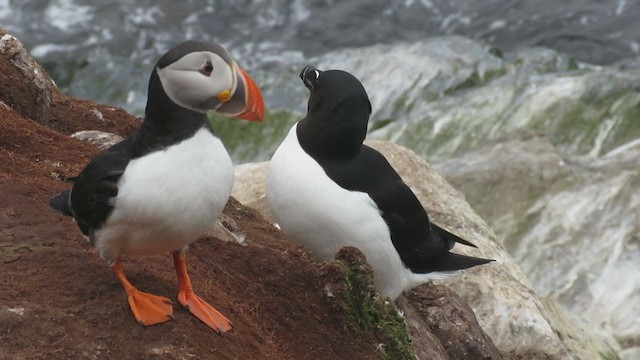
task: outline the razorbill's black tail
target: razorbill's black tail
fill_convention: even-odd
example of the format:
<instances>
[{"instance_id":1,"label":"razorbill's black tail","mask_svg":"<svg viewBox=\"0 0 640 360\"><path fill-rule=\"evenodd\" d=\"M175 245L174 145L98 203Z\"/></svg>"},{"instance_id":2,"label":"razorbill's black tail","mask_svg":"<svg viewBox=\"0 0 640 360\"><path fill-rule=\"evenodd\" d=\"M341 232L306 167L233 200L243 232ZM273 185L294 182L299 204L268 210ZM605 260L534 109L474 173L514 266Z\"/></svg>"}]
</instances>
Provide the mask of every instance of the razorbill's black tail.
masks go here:
<instances>
[{"instance_id":1,"label":"razorbill's black tail","mask_svg":"<svg viewBox=\"0 0 640 360\"><path fill-rule=\"evenodd\" d=\"M70 192L69 190L65 190L50 198L49 203L50 208L67 216L73 216L72 212L69 206L69 200Z\"/></svg>"},{"instance_id":2,"label":"razorbill's black tail","mask_svg":"<svg viewBox=\"0 0 640 360\"><path fill-rule=\"evenodd\" d=\"M453 247L456 242L464 245L472 247L477 248L477 246L470 242L461 238L454 234L453 234L442 228L433 223L431 223L432 228L435 229L440 237L441 238L448 241L450 245L449 249L453 248Z\"/></svg>"},{"instance_id":3,"label":"razorbill's black tail","mask_svg":"<svg viewBox=\"0 0 640 360\"><path fill-rule=\"evenodd\" d=\"M440 255L436 257L431 257L423 261L424 266L418 267L412 267L412 271L415 273L444 272L460 270L491 262L496 260L473 257L449 252L448 253Z\"/></svg>"}]
</instances>

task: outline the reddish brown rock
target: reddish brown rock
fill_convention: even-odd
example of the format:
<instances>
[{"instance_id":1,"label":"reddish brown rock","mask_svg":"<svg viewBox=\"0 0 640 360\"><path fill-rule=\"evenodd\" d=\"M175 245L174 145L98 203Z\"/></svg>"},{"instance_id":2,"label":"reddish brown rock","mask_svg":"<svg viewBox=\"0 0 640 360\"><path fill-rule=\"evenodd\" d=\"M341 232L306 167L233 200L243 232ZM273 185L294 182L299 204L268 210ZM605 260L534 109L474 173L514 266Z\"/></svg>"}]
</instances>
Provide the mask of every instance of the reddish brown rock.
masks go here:
<instances>
[{"instance_id":1,"label":"reddish brown rock","mask_svg":"<svg viewBox=\"0 0 640 360\"><path fill-rule=\"evenodd\" d=\"M33 119L42 123L47 123L49 110L51 104L52 94L57 89L46 72L30 55L19 40L0 27L0 101L10 107L23 116Z\"/></svg>"},{"instance_id":2,"label":"reddish brown rock","mask_svg":"<svg viewBox=\"0 0 640 360\"><path fill-rule=\"evenodd\" d=\"M413 312L411 320L417 323L426 324L432 333L439 339L440 343L446 351L450 359L463 360L491 360L502 359L501 355L489 337L480 327L473 311L457 294L445 286L428 283L411 291L398 300L402 308L407 312L406 316L410 317L409 313Z\"/></svg>"}]
</instances>

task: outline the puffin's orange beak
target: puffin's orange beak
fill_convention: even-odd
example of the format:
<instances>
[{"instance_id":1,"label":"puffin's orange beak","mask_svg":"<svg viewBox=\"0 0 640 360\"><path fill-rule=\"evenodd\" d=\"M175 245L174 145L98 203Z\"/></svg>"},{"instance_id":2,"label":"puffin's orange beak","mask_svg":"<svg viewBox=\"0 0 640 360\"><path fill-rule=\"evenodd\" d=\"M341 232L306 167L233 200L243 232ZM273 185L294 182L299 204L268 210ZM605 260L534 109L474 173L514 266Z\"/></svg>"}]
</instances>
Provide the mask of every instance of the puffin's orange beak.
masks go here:
<instances>
[{"instance_id":1,"label":"puffin's orange beak","mask_svg":"<svg viewBox=\"0 0 640 360\"><path fill-rule=\"evenodd\" d=\"M241 68L237 65L237 85L236 90L230 98L224 99L220 99L220 97L228 97L230 94L218 94L218 99L224 102L217 110L219 112L231 118L260 122L264 121L265 111L265 107L262 94L259 88L253 79Z\"/></svg>"},{"instance_id":2,"label":"puffin's orange beak","mask_svg":"<svg viewBox=\"0 0 640 360\"><path fill-rule=\"evenodd\" d=\"M246 106L244 111L240 114L236 118L260 122L264 120L265 112L265 106L261 92L257 85L247 72L242 69L243 68L238 67L240 76L243 80L246 94L245 99Z\"/></svg>"}]
</instances>

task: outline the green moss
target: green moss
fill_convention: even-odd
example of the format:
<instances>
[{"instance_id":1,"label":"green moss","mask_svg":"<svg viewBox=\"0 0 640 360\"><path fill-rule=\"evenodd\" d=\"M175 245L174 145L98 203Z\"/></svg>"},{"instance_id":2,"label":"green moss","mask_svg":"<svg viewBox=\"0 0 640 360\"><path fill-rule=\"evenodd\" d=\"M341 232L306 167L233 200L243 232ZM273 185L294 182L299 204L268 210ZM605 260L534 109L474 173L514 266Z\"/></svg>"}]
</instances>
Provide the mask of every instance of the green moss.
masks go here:
<instances>
[{"instance_id":1,"label":"green moss","mask_svg":"<svg viewBox=\"0 0 640 360\"><path fill-rule=\"evenodd\" d=\"M492 55L501 59L504 58L504 52L500 49L496 47L491 47L488 51L488 53Z\"/></svg>"},{"instance_id":2,"label":"green moss","mask_svg":"<svg viewBox=\"0 0 640 360\"><path fill-rule=\"evenodd\" d=\"M221 115L214 112L209 112L208 117L215 132L221 139L236 164L253 161L260 161L269 159L278 146L282 141L293 124L302 118L302 115L287 111L275 111L267 113L265 121L260 123L241 120L231 120Z\"/></svg>"},{"instance_id":3,"label":"green moss","mask_svg":"<svg viewBox=\"0 0 640 360\"><path fill-rule=\"evenodd\" d=\"M394 305L390 303L386 303L386 316L383 317L377 326L378 331L382 334L382 342L387 345L379 348L383 355L383 358L391 360L402 359L416 359L416 358L411 345L412 341L407 332L407 326L403 318L398 312Z\"/></svg>"},{"instance_id":4,"label":"green moss","mask_svg":"<svg viewBox=\"0 0 640 360\"><path fill-rule=\"evenodd\" d=\"M349 310L348 317L349 322L359 331L364 332L370 331L373 325L381 320L382 314L378 307L378 303L375 298L375 293L368 290L366 280L362 279L362 275L358 271L354 271L352 268L348 268L345 275L345 284L346 290L344 296L346 302Z\"/></svg>"},{"instance_id":5,"label":"green moss","mask_svg":"<svg viewBox=\"0 0 640 360\"><path fill-rule=\"evenodd\" d=\"M621 360L620 356L619 355L612 351L608 351L606 352L600 352L599 355L600 356L602 360Z\"/></svg>"},{"instance_id":6,"label":"green moss","mask_svg":"<svg viewBox=\"0 0 640 360\"><path fill-rule=\"evenodd\" d=\"M587 94L573 103L559 101L537 116L532 121L532 129L548 133L550 140L554 145L580 153L589 153L594 147L598 150L594 155L605 153L629 141L640 137L640 106L640 94L634 91L624 91L602 96L598 94Z\"/></svg>"},{"instance_id":7,"label":"green moss","mask_svg":"<svg viewBox=\"0 0 640 360\"><path fill-rule=\"evenodd\" d=\"M579 69L578 62L573 58L569 58L567 68L567 70L572 71L578 70Z\"/></svg>"},{"instance_id":8,"label":"green moss","mask_svg":"<svg viewBox=\"0 0 640 360\"><path fill-rule=\"evenodd\" d=\"M90 63L85 59L80 59L80 60L61 62L42 62L42 65L54 80L59 88L66 89L73 83L76 77L76 73L80 70L86 67Z\"/></svg>"},{"instance_id":9,"label":"green moss","mask_svg":"<svg viewBox=\"0 0 640 360\"><path fill-rule=\"evenodd\" d=\"M477 69L463 82L445 90L443 94L448 95L461 90L478 87L486 84L490 82L495 78L503 76L507 72L506 68L500 68L496 69L491 69L480 73Z\"/></svg>"},{"instance_id":10,"label":"green moss","mask_svg":"<svg viewBox=\"0 0 640 360\"><path fill-rule=\"evenodd\" d=\"M393 110L392 115L396 117L399 117L411 111L415 105L416 101L431 101L437 98L437 94L429 92L425 92L423 95L424 99L415 99L413 95L411 95L415 88L419 86L419 84L422 78L422 75L419 75L413 82L403 90L401 94L397 95L392 105Z\"/></svg>"},{"instance_id":11,"label":"green moss","mask_svg":"<svg viewBox=\"0 0 640 360\"><path fill-rule=\"evenodd\" d=\"M617 101L613 103L612 108L613 112L617 113L621 120L616 128L616 136L611 139L611 143L607 148L613 148L635 139L640 138L640 93L636 92L631 92L626 94Z\"/></svg>"},{"instance_id":12,"label":"green moss","mask_svg":"<svg viewBox=\"0 0 640 360\"><path fill-rule=\"evenodd\" d=\"M392 119L386 118L388 119L384 119L378 120L372 123L369 127L369 131L374 131L382 128L388 125L393 122L393 119Z\"/></svg>"},{"instance_id":13,"label":"green moss","mask_svg":"<svg viewBox=\"0 0 640 360\"><path fill-rule=\"evenodd\" d=\"M405 116L402 125L390 124L382 136L414 151L419 155L432 161L437 161L461 154L491 139L499 138L517 129L528 129L547 134L550 142L564 153L601 155L640 136L640 92L630 86L627 80L614 73L578 73L565 75L557 84L544 79L542 88L552 97L543 98L528 92L527 87L514 86L506 81L493 85L491 91L501 100L494 100L490 97L475 95L479 89L469 96L463 95L429 107L428 111L414 112ZM477 74L467 79L467 85L480 81ZM553 99L553 89L557 85L560 95ZM567 85L576 89L566 89ZM456 88L464 87L465 82Z\"/></svg>"},{"instance_id":14,"label":"green moss","mask_svg":"<svg viewBox=\"0 0 640 360\"><path fill-rule=\"evenodd\" d=\"M356 265L348 268L345 274L345 290L344 297L348 310L348 320L358 332L365 333L371 332L374 336L377 343L376 347L380 352L383 359L399 360L404 359L415 359L405 321L391 302L384 299L372 288L370 274L360 270Z\"/></svg>"}]
</instances>

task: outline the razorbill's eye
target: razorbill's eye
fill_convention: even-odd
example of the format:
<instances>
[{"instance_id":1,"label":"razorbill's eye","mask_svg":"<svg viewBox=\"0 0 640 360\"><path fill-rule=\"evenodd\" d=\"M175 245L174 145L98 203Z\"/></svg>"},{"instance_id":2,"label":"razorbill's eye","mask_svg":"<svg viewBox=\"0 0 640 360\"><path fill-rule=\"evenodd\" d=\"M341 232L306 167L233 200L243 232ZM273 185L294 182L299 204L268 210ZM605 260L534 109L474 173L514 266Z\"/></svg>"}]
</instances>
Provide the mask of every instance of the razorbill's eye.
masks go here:
<instances>
[{"instance_id":1,"label":"razorbill's eye","mask_svg":"<svg viewBox=\"0 0 640 360\"><path fill-rule=\"evenodd\" d=\"M308 89L313 90L317 88L319 82L319 78L322 72L314 67L309 65L304 68L300 73L300 77L303 82Z\"/></svg>"},{"instance_id":2,"label":"razorbill's eye","mask_svg":"<svg viewBox=\"0 0 640 360\"><path fill-rule=\"evenodd\" d=\"M207 76L210 76L213 70L213 66L211 60L207 60L207 62L201 66L200 71L203 74Z\"/></svg>"}]
</instances>

